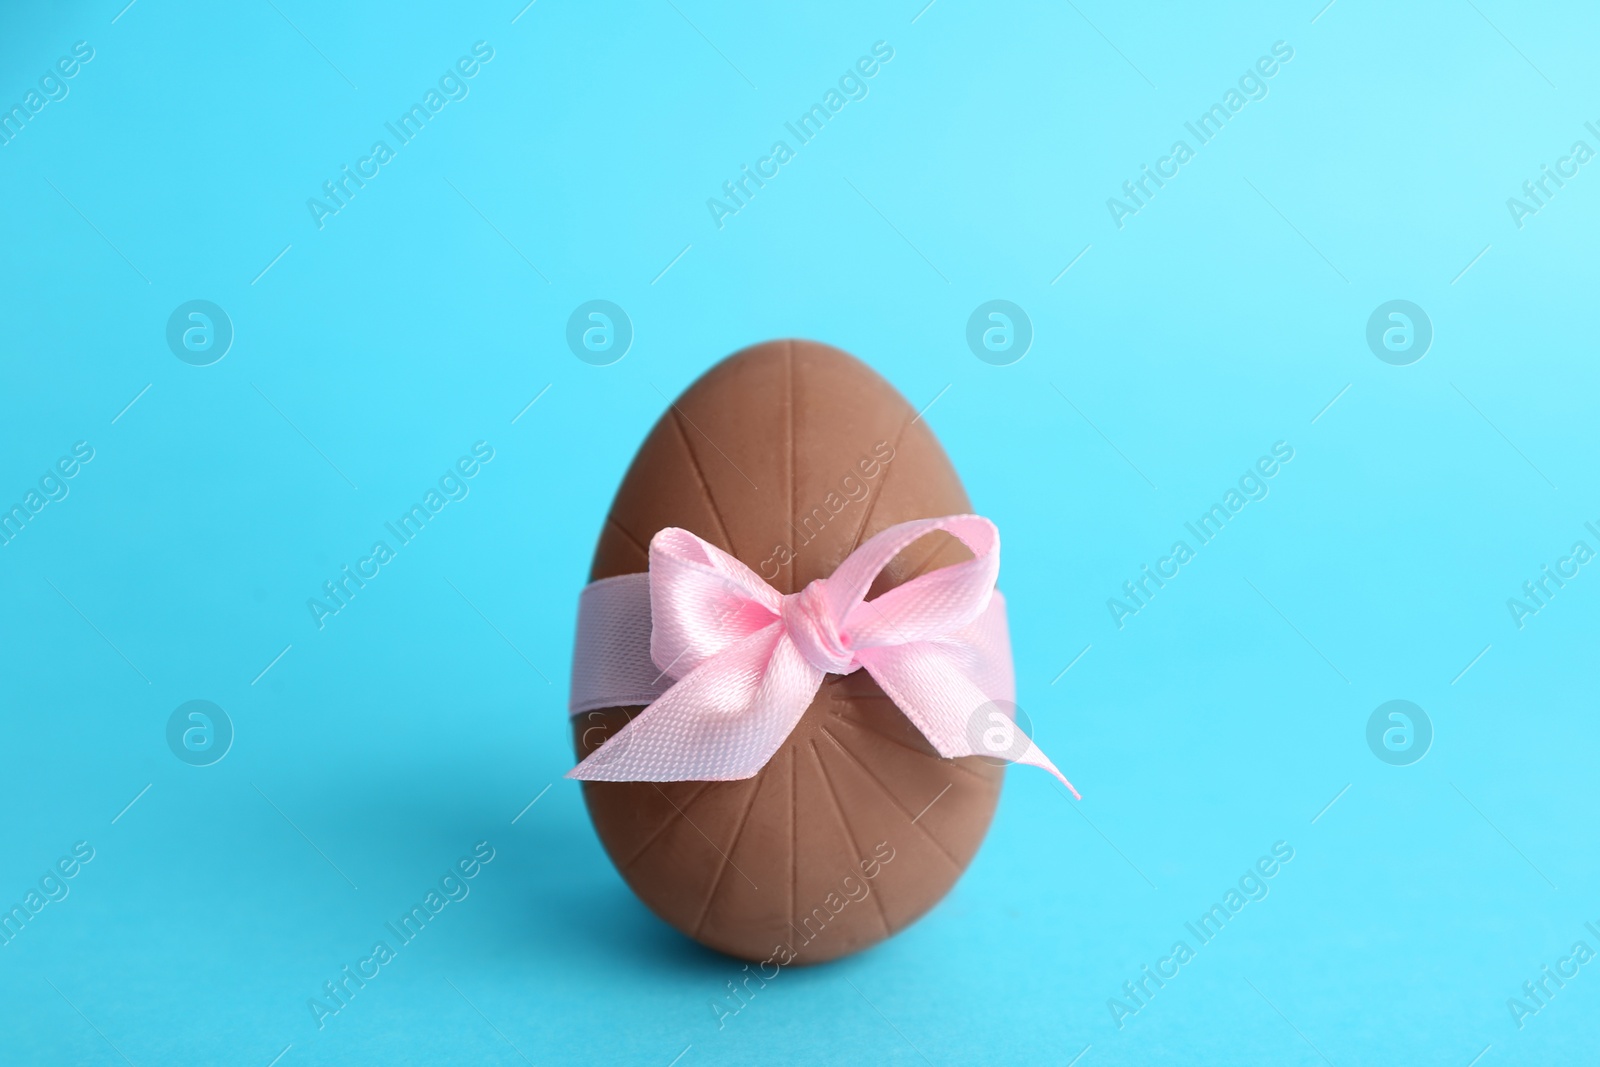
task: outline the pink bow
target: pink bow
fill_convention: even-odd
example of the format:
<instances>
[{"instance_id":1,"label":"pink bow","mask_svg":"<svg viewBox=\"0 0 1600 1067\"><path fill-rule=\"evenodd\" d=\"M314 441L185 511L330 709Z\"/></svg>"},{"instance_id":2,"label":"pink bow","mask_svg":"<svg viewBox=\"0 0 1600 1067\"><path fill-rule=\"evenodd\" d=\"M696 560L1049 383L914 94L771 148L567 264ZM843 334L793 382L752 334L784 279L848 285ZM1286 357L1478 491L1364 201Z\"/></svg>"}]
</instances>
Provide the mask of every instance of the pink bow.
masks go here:
<instances>
[{"instance_id":1,"label":"pink bow","mask_svg":"<svg viewBox=\"0 0 1600 1067\"><path fill-rule=\"evenodd\" d=\"M570 709L574 715L593 709L648 704L632 721L566 776L591 781L738 780L755 775L796 727L827 674L849 674L863 667L943 757L994 756L1045 769L1076 791L1032 741L1008 723L1014 684L1003 597L994 588L999 566L999 534L993 522L975 515L903 522L872 537L851 554L829 578L815 580L797 594L781 595L736 558L680 528L663 528L649 543L649 571L592 582L582 593ZM917 539L940 529L956 536L973 552L975 558L922 575L867 602L866 594L881 570Z\"/></svg>"}]
</instances>

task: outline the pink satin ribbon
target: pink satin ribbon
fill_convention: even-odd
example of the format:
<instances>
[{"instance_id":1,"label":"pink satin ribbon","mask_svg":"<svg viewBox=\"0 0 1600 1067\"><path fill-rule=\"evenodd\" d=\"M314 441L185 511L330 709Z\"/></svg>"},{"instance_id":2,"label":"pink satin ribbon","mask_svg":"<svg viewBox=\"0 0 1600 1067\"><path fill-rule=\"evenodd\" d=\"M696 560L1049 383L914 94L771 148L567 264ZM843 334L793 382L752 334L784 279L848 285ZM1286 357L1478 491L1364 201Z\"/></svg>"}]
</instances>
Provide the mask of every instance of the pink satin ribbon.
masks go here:
<instances>
[{"instance_id":1,"label":"pink satin ribbon","mask_svg":"<svg viewBox=\"0 0 1600 1067\"><path fill-rule=\"evenodd\" d=\"M993 523L977 515L962 515L900 523L862 543L833 573L795 594L781 595L737 559L681 528L663 528L649 543L649 572L594 581L582 592L569 710L574 715L601 708L649 705L566 777L594 781L738 780L752 777L766 764L794 729L828 674L847 675L863 667L943 757L990 756L1043 768L1077 792L1048 758L1010 723L1014 678L1003 597L994 589L999 567L999 534ZM864 598L879 572L915 540L941 529L963 541L975 558L929 572L868 601Z\"/></svg>"}]
</instances>

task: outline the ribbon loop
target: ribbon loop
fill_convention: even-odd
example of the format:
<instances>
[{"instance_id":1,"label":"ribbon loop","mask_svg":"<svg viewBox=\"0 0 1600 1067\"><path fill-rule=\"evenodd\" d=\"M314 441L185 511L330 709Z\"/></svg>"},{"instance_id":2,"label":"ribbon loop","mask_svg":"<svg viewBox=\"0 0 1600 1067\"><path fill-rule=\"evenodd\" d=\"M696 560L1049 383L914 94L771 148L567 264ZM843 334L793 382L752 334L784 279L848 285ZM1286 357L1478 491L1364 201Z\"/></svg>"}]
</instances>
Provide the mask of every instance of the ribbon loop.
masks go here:
<instances>
[{"instance_id":1,"label":"ribbon loop","mask_svg":"<svg viewBox=\"0 0 1600 1067\"><path fill-rule=\"evenodd\" d=\"M815 580L798 593L782 596L736 558L680 528L663 529L650 541L650 572L593 582L582 594L570 708L572 713L649 702L627 726L567 775L582 780L630 781L733 780L754 776L783 744L829 674L848 674L863 667L942 756L1001 755L984 749L973 718L1015 697L1004 600L994 587L999 567L999 534L992 521L970 514L896 524L862 543L828 578ZM871 584L902 550L937 530L956 536L974 558L932 571L868 601ZM1014 761L1042 767L1078 793L1030 739ZM647 683L649 663L659 671Z\"/></svg>"}]
</instances>

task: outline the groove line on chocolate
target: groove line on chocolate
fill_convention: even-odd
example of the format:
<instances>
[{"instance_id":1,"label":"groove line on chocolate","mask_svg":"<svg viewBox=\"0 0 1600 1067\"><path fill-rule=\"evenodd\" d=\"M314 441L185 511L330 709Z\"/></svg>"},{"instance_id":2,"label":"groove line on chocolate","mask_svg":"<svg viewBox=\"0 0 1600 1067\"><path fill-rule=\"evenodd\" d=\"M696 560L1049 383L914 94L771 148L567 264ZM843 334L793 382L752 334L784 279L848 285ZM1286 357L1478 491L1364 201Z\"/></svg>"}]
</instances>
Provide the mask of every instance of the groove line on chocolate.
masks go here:
<instances>
[{"instance_id":1,"label":"groove line on chocolate","mask_svg":"<svg viewBox=\"0 0 1600 1067\"><path fill-rule=\"evenodd\" d=\"M651 784L659 794L677 809L680 816L692 827L720 854L759 892L759 888L750 877L729 858L709 835L708 835L691 819L687 815L656 783L652 782Z\"/></svg>"},{"instance_id":2,"label":"groove line on chocolate","mask_svg":"<svg viewBox=\"0 0 1600 1067\"><path fill-rule=\"evenodd\" d=\"M724 857L725 862L718 869L712 880L707 894L695 923L693 936L699 937L713 901L724 877L727 867L731 862L731 853L736 850L744 828L765 780L765 776L759 775L749 779L752 787Z\"/></svg>"},{"instance_id":3,"label":"groove line on chocolate","mask_svg":"<svg viewBox=\"0 0 1600 1067\"><path fill-rule=\"evenodd\" d=\"M703 793L711 786L711 782L697 783L699 787L686 800L683 809L678 809L675 815L666 816L660 825L650 833L649 837L642 843L631 857L619 865L619 869L625 872L631 868L667 829L673 825L679 817L687 818L684 812Z\"/></svg>"},{"instance_id":4,"label":"groove line on chocolate","mask_svg":"<svg viewBox=\"0 0 1600 1067\"><path fill-rule=\"evenodd\" d=\"M914 748L899 740L877 731L861 727L865 733L868 733L926 759L933 759L959 766L954 760L947 760L936 752ZM846 749L841 741L824 727L818 727L840 751L855 758L860 763L860 759ZM835 714L836 721L862 726ZM988 782L984 776L968 771L981 782Z\"/></svg>"},{"instance_id":5,"label":"groove line on chocolate","mask_svg":"<svg viewBox=\"0 0 1600 1067\"><path fill-rule=\"evenodd\" d=\"M945 857L960 873L965 868L928 829L910 821L911 813L900 802L878 776L854 754L850 752L824 727L819 727L820 732L830 737L851 763L865 774L894 806L898 810L906 817L908 824L913 826L929 840L939 854Z\"/></svg>"},{"instance_id":6,"label":"groove line on chocolate","mask_svg":"<svg viewBox=\"0 0 1600 1067\"><path fill-rule=\"evenodd\" d=\"M850 848L858 860L865 855L843 812L843 808L836 789L817 748L816 742L813 738L809 743L833 803L833 807ZM876 903L876 909L884 929L886 938L892 935L894 931L889 923L883 907L882 895L881 891L871 895Z\"/></svg>"},{"instance_id":7,"label":"groove line on chocolate","mask_svg":"<svg viewBox=\"0 0 1600 1067\"><path fill-rule=\"evenodd\" d=\"M861 521L849 547L845 553L846 558L859 547L878 501L882 497L892 471L898 469L885 466L875 491L869 490L869 497ZM914 418L904 423L897 432L891 446L891 451L897 454L906 430L915 422Z\"/></svg>"},{"instance_id":8,"label":"groove line on chocolate","mask_svg":"<svg viewBox=\"0 0 1600 1067\"><path fill-rule=\"evenodd\" d=\"M759 493L759 488L711 437L690 418L675 401L668 401L671 407L681 419L695 429L729 464L745 480Z\"/></svg>"},{"instance_id":9,"label":"groove line on chocolate","mask_svg":"<svg viewBox=\"0 0 1600 1067\"><path fill-rule=\"evenodd\" d=\"M846 718L841 715L835 715L836 721L856 728L923 757L931 755L927 751L915 747L882 731L872 728L862 721ZM959 760L940 757L933 753L935 757L940 758L952 768L970 776L986 784L990 779L966 766ZM852 699L867 699L866 697Z\"/></svg>"},{"instance_id":10,"label":"groove line on chocolate","mask_svg":"<svg viewBox=\"0 0 1600 1067\"><path fill-rule=\"evenodd\" d=\"M613 514L608 513L606 521L610 525L624 536L627 540L633 544L643 553L648 565L648 546L619 522Z\"/></svg>"},{"instance_id":11,"label":"groove line on chocolate","mask_svg":"<svg viewBox=\"0 0 1600 1067\"><path fill-rule=\"evenodd\" d=\"M798 493L795 477L795 406L793 341L785 341L786 377L786 400L785 409L787 436L787 506L786 525L793 531L797 505L796 500ZM796 593L797 573L791 561L785 581L785 593Z\"/></svg>"},{"instance_id":12,"label":"groove line on chocolate","mask_svg":"<svg viewBox=\"0 0 1600 1067\"><path fill-rule=\"evenodd\" d=\"M672 420L689 459L690 467L694 472L703 496L722 535L722 548L730 554L738 556L713 495L699 459L679 418L675 416ZM673 404L672 411L678 412L677 406Z\"/></svg>"}]
</instances>

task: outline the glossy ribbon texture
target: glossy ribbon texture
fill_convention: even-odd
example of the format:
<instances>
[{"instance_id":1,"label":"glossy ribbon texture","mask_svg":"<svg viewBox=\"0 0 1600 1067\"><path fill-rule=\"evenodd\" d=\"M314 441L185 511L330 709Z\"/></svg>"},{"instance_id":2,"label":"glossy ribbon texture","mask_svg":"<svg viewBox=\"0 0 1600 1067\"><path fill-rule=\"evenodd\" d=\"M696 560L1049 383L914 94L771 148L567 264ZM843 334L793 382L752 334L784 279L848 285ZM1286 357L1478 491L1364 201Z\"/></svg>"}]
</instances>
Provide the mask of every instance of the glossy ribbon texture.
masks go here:
<instances>
[{"instance_id":1,"label":"glossy ribbon texture","mask_svg":"<svg viewBox=\"0 0 1600 1067\"><path fill-rule=\"evenodd\" d=\"M601 708L649 705L566 776L591 781L738 780L759 772L792 732L828 674L846 675L863 667L944 758L973 755L1002 758L1048 770L1078 795L1054 764L1016 727L1000 731L1000 751L987 744L1014 707L1014 678L1003 596L994 588L999 568L999 534L993 523L977 515L962 515L897 524L864 542L827 578L815 580L797 594L781 595L739 560L681 528L663 528L649 543L649 571L594 581L582 592L569 709L573 716ZM865 598L875 578L905 547L938 530L962 540L975 558L921 575L867 602Z\"/></svg>"}]
</instances>

